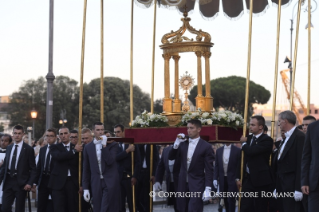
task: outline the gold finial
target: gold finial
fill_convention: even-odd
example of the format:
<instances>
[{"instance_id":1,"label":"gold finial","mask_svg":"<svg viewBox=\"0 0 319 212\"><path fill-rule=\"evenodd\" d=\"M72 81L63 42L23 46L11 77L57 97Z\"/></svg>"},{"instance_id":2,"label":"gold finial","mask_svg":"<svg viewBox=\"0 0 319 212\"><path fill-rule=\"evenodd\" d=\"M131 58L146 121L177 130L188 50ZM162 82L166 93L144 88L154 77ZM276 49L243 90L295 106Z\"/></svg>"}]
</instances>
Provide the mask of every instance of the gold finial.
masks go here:
<instances>
[{"instance_id":1,"label":"gold finial","mask_svg":"<svg viewBox=\"0 0 319 212\"><path fill-rule=\"evenodd\" d=\"M183 16L186 18L188 16L187 7L185 3Z\"/></svg>"}]
</instances>

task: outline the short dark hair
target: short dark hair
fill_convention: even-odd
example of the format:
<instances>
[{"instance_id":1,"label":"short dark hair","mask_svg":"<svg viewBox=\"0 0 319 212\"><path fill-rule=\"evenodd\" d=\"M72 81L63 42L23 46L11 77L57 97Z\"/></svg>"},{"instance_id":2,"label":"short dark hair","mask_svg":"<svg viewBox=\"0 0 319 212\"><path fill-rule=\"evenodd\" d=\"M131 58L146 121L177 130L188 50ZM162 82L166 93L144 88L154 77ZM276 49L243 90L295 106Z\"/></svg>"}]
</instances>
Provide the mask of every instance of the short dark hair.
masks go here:
<instances>
[{"instance_id":1,"label":"short dark hair","mask_svg":"<svg viewBox=\"0 0 319 212\"><path fill-rule=\"evenodd\" d=\"M55 136L57 136L57 133L55 128L50 128L45 131L54 133Z\"/></svg>"},{"instance_id":2,"label":"short dark hair","mask_svg":"<svg viewBox=\"0 0 319 212\"><path fill-rule=\"evenodd\" d=\"M308 115L304 117L303 120L312 120L316 121L316 118L314 116Z\"/></svg>"},{"instance_id":3,"label":"short dark hair","mask_svg":"<svg viewBox=\"0 0 319 212\"><path fill-rule=\"evenodd\" d=\"M95 125L103 125L103 123L101 122L94 122L92 126L92 129L95 129Z\"/></svg>"},{"instance_id":4,"label":"short dark hair","mask_svg":"<svg viewBox=\"0 0 319 212\"><path fill-rule=\"evenodd\" d=\"M81 133L83 134L88 133L92 134L92 131L88 128L84 128L84 130L83 128Z\"/></svg>"},{"instance_id":5,"label":"short dark hair","mask_svg":"<svg viewBox=\"0 0 319 212\"><path fill-rule=\"evenodd\" d=\"M303 129L302 125L298 125L297 128L301 130Z\"/></svg>"},{"instance_id":6,"label":"short dark hair","mask_svg":"<svg viewBox=\"0 0 319 212\"><path fill-rule=\"evenodd\" d=\"M259 115L254 115L256 116L252 116L251 119L256 119L258 123L259 126L263 126L263 129L266 125L265 124L265 120L263 116Z\"/></svg>"},{"instance_id":7,"label":"short dark hair","mask_svg":"<svg viewBox=\"0 0 319 212\"><path fill-rule=\"evenodd\" d=\"M62 129L66 129L70 132L69 128L65 126L61 126L59 129L59 131Z\"/></svg>"},{"instance_id":8,"label":"short dark hair","mask_svg":"<svg viewBox=\"0 0 319 212\"><path fill-rule=\"evenodd\" d=\"M24 131L24 129L22 125L18 124L19 125L15 125L13 128L14 131L15 129L18 130L22 130L23 133Z\"/></svg>"},{"instance_id":9,"label":"short dark hair","mask_svg":"<svg viewBox=\"0 0 319 212\"><path fill-rule=\"evenodd\" d=\"M120 124L118 124L114 126L114 129L120 127L122 132L124 132L124 125Z\"/></svg>"},{"instance_id":10,"label":"short dark hair","mask_svg":"<svg viewBox=\"0 0 319 212\"><path fill-rule=\"evenodd\" d=\"M265 125L263 130L265 131L263 132L268 132L268 128L267 125Z\"/></svg>"},{"instance_id":11,"label":"short dark hair","mask_svg":"<svg viewBox=\"0 0 319 212\"><path fill-rule=\"evenodd\" d=\"M283 120L285 119L290 123L294 125L296 124L296 119L297 119L295 114L291 111L289 110L285 110L287 111L284 111L279 114L279 118L283 119Z\"/></svg>"},{"instance_id":12,"label":"short dark hair","mask_svg":"<svg viewBox=\"0 0 319 212\"><path fill-rule=\"evenodd\" d=\"M186 122L194 125L198 128L202 128L202 125L200 120L194 119L192 119Z\"/></svg>"},{"instance_id":13,"label":"short dark hair","mask_svg":"<svg viewBox=\"0 0 319 212\"><path fill-rule=\"evenodd\" d=\"M78 135L78 131L74 129L69 132L71 133L77 133Z\"/></svg>"},{"instance_id":14,"label":"short dark hair","mask_svg":"<svg viewBox=\"0 0 319 212\"><path fill-rule=\"evenodd\" d=\"M1 133L0 133L0 138L5 134Z\"/></svg>"},{"instance_id":15,"label":"short dark hair","mask_svg":"<svg viewBox=\"0 0 319 212\"><path fill-rule=\"evenodd\" d=\"M12 141L12 136L8 134L2 134L1 138L4 137L8 137L9 139L9 143L13 142Z\"/></svg>"},{"instance_id":16,"label":"short dark hair","mask_svg":"<svg viewBox=\"0 0 319 212\"><path fill-rule=\"evenodd\" d=\"M112 134L112 132L108 130L104 130L104 134L108 133Z\"/></svg>"}]
</instances>

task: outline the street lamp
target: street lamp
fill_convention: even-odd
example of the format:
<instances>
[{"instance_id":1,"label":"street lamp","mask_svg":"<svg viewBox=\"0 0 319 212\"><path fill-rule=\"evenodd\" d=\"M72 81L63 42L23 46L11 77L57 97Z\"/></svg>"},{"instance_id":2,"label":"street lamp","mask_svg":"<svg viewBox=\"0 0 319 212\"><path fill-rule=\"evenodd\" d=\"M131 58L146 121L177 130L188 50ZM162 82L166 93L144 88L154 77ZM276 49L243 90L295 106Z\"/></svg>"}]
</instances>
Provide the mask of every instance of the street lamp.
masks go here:
<instances>
[{"instance_id":1,"label":"street lamp","mask_svg":"<svg viewBox=\"0 0 319 212\"><path fill-rule=\"evenodd\" d=\"M33 129L32 127L33 131L33 140L35 138L34 135L35 129L34 124L35 126L35 120L37 117L37 112L34 108L32 111L31 109L31 117L33 120Z\"/></svg>"},{"instance_id":2,"label":"street lamp","mask_svg":"<svg viewBox=\"0 0 319 212\"><path fill-rule=\"evenodd\" d=\"M64 108L62 111L61 109L59 124L61 124L63 127L65 123L67 123L66 115L66 111Z\"/></svg>"}]
</instances>

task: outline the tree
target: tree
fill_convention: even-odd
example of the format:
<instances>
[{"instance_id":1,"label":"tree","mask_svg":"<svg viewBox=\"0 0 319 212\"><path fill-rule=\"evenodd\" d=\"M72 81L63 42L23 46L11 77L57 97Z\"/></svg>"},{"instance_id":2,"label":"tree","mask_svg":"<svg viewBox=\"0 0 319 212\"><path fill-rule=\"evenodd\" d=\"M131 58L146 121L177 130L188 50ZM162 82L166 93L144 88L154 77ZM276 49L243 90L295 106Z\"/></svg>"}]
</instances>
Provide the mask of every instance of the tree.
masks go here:
<instances>
[{"instance_id":1,"label":"tree","mask_svg":"<svg viewBox=\"0 0 319 212\"><path fill-rule=\"evenodd\" d=\"M37 80L33 79L25 81L18 91L13 93L12 96L11 102L7 108L8 113L10 117L10 126L13 126L17 124L21 124L25 127L32 126L31 110L34 109L36 110L38 114L35 120L35 138L39 139L45 131L46 120L46 81L44 77L39 77ZM54 101L53 110L53 127L59 128L60 112L64 108L67 112L67 118L68 122L65 125L72 129L75 125L75 116L76 112L74 109L79 99L75 99L78 89L76 86L77 82L76 81L64 76L57 76L54 82L53 103Z\"/></svg>"},{"instance_id":2,"label":"tree","mask_svg":"<svg viewBox=\"0 0 319 212\"><path fill-rule=\"evenodd\" d=\"M210 81L211 87L211 94L214 99L214 107L217 111L219 107L223 107L227 110L235 111L243 114L245 106L245 96L246 78L235 76L228 77L224 77L215 79ZM249 113L252 114L253 112L252 104L256 103L263 104L267 103L270 97L270 91L267 90L262 86L251 81L250 80L249 99L248 101L250 110ZM190 92L189 99L193 102L195 102L195 98L197 95L197 86L194 86ZM203 93L205 93L205 85L203 85Z\"/></svg>"},{"instance_id":3,"label":"tree","mask_svg":"<svg viewBox=\"0 0 319 212\"><path fill-rule=\"evenodd\" d=\"M122 124L125 126L129 126L130 118L130 82L116 77L104 77L104 124L106 129L112 130L115 124ZM100 79L93 79L89 84L84 84L83 93L83 124L89 127L91 127L93 123L100 120ZM145 110L149 110L150 106L150 98L149 94L143 92L138 86L134 85L133 88L133 111L134 117L141 113Z\"/></svg>"}]
</instances>

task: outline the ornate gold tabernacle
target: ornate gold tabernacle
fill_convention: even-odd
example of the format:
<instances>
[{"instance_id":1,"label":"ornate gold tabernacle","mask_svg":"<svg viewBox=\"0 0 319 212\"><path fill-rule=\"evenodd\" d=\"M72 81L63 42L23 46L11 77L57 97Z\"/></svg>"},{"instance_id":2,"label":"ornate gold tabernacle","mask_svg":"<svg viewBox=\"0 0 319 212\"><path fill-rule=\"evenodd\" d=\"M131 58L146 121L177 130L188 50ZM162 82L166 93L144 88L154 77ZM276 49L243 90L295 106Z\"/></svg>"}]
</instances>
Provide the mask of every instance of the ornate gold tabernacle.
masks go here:
<instances>
[{"instance_id":1,"label":"ornate gold tabernacle","mask_svg":"<svg viewBox=\"0 0 319 212\"><path fill-rule=\"evenodd\" d=\"M176 114L182 114L181 100L179 98L179 60L180 58L179 53L190 52L194 52L197 57L197 84L198 94L196 98L196 109L200 108L204 111L210 112L213 108L213 98L210 91L210 63L209 61L211 54L210 50L213 45L210 34L201 30L197 30L192 27L189 23L191 19L187 16L187 12L184 12L184 16L181 20L183 23L182 27L178 30L174 32L173 30L169 33L165 34L162 38L162 44L159 48L163 49L164 67L164 93L165 95L163 101L163 115L171 116L176 118ZM171 57L175 62L175 93L174 100L170 98L170 75L169 64ZM201 57L205 57L205 75L206 93L203 97L202 88L202 64ZM183 36L187 29L192 34L197 35L195 40Z\"/></svg>"}]
</instances>

